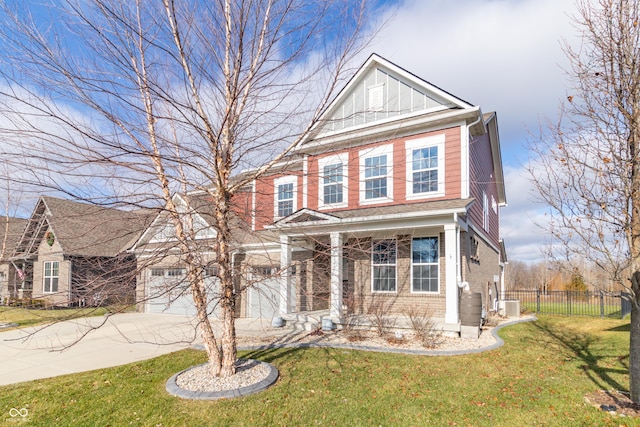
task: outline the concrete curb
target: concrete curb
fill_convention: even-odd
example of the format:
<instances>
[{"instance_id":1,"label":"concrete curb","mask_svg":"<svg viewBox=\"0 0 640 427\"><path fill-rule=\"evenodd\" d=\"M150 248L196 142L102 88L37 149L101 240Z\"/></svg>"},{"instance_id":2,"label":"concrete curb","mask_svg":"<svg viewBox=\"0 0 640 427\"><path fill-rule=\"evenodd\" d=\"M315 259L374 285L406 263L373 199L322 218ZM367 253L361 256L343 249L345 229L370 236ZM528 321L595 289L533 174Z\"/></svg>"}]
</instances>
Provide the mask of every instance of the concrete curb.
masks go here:
<instances>
[{"instance_id":1,"label":"concrete curb","mask_svg":"<svg viewBox=\"0 0 640 427\"><path fill-rule=\"evenodd\" d=\"M221 391L193 391L180 388L176 382L177 377L184 372L206 364L193 366L174 375L166 382L166 390L171 395L185 399L198 400L207 400L230 399L249 395L263 391L275 383L279 375L277 368L270 364L265 362L254 360L256 362L269 368L269 373L266 378L254 384L236 389Z\"/></svg>"},{"instance_id":2,"label":"concrete curb","mask_svg":"<svg viewBox=\"0 0 640 427\"><path fill-rule=\"evenodd\" d=\"M485 347L465 350L440 351L436 350L421 350L399 349L348 344L302 343L273 344L257 346L248 346L238 347L238 350L247 351L267 350L281 348L331 348L368 351L415 355L432 356L449 356L479 353L496 349L504 345L504 341L498 336L498 331L504 327L516 324L538 320L534 316L524 319L520 319L504 323L492 329L491 333L496 338L497 342L491 345ZM201 349L205 348L201 345L197 345L192 348Z\"/></svg>"},{"instance_id":3,"label":"concrete curb","mask_svg":"<svg viewBox=\"0 0 640 427\"><path fill-rule=\"evenodd\" d=\"M485 352L496 349L504 345L504 341L498 336L498 331L504 327L520 323L538 320L535 316L529 318L516 320L502 324L492 329L491 333L496 338L497 342L486 347L466 350L446 351L397 349L346 344L300 343L277 344L258 346L248 346L238 347L238 350L249 351L265 350L283 348L332 348L354 350L428 356L450 356ZM200 400L206 400L229 399L257 393L266 389L276 382L279 374L277 368L270 364L255 360L259 363L266 365L270 368L270 372L264 380L252 385L233 390L213 392L193 391L183 389L177 386L176 379L180 374L201 365L191 367L172 376L166 383L166 389L169 394L185 399ZM194 345L193 348L201 350L205 347L201 345Z\"/></svg>"}]
</instances>

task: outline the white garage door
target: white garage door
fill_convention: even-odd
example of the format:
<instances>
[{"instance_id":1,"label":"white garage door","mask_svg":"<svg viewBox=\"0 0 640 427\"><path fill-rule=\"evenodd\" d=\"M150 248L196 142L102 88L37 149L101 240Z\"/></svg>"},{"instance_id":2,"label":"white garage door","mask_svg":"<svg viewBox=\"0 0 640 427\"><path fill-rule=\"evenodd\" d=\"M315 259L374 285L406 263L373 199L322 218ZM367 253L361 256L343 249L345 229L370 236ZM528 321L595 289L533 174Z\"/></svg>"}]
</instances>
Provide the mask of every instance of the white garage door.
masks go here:
<instances>
[{"instance_id":1,"label":"white garage door","mask_svg":"<svg viewBox=\"0 0 640 427\"><path fill-rule=\"evenodd\" d=\"M278 313L279 299L279 290L280 282L278 278L272 275L273 270L269 267L254 267L252 270L252 284L248 291L248 297L249 317L256 318L261 318L272 319Z\"/></svg>"},{"instance_id":2,"label":"white garage door","mask_svg":"<svg viewBox=\"0 0 640 427\"><path fill-rule=\"evenodd\" d=\"M185 269L181 268L153 268L148 271L147 290L147 295L149 299L147 302L147 311L153 313L159 313L181 315L196 316L196 311L190 288L185 276ZM215 295L217 288L215 280L213 276L206 276L205 281L211 302L209 308L210 316L217 318L219 312Z\"/></svg>"}]
</instances>

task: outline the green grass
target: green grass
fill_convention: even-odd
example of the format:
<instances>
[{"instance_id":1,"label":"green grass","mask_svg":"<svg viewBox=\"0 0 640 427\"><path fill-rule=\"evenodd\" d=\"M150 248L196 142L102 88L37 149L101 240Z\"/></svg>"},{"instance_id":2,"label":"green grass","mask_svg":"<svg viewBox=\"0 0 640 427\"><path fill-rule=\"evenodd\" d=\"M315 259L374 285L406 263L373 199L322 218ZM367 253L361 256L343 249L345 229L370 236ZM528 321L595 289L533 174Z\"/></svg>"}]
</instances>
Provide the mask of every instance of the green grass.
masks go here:
<instances>
[{"instance_id":1,"label":"green grass","mask_svg":"<svg viewBox=\"0 0 640 427\"><path fill-rule=\"evenodd\" d=\"M165 391L165 382L172 374L206 360L202 352L187 350L131 365L9 386L0 387L0 421L13 426L9 413L12 408L27 408L29 413L22 425L47 426L297 426L426 426L601 426L640 425L640 421L614 417L589 406L584 400L585 394L598 389L626 389L628 382L628 352L629 322L620 320L541 316L540 320L507 327L500 332L507 345L493 351L461 356L434 357L402 355L333 349L284 349L259 351L240 354L273 363L280 371L280 378L274 386L260 394L232 400L216 401L188 401L169 396Z\"/></svg>"},{"instance_id":2,"label":"green grass","mask_svg":"<svg viewBox=\"0 0 640 427\"><path fill-rule=\"evenodd\" d=\"M102 307L95 308L91 307L87 308L57 309L30 309L19 307L0 306L0 323L17 323L19 327L32 326L49 323L55 321L83 317L104 315L108 310L108 308Z\"/></svg>"}]
</instances>

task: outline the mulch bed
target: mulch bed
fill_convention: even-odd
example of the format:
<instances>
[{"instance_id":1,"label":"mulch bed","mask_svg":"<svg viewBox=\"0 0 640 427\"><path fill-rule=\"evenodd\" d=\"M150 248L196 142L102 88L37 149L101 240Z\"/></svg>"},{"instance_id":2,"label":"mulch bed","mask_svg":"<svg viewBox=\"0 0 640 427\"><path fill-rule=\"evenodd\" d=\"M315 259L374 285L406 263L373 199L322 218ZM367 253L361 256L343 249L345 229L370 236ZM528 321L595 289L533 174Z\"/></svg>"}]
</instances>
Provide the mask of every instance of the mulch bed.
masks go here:
<instances>
[{"instance_id":1,"label":"mulch bed","mask_svg":"<svg viewBox=\"0 0 640 427\"><path fill-rule=\"evenodd\" d=\"M630 417L640 417L640 405L632 402L628 393L614 390L604 391L606 390L599 390L594 392L590 393L585 396L585 400L590 404L604 411L615 414Z\"/></svg>"}]
</instances>

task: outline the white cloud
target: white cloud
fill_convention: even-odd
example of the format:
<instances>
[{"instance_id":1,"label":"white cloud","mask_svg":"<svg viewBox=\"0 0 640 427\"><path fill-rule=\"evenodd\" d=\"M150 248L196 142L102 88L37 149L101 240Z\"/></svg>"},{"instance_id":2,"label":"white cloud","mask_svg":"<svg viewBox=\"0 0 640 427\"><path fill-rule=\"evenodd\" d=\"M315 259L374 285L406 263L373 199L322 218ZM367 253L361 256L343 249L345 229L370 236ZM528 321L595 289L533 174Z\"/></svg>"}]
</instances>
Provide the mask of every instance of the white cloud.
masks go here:
<instances>
[{"instance_id":1,"label":"white cloud","mask_svg":"<svg viewBox=\"0 0 640 427\"><path fill-rule=\"evenodd\" d=\"M567 81L564 71L566 61L561 48L561 39L575 41L575 30L569 17L575 13L574 0L480 0L436 1L406 0L398 5L371 47L373 51L435 85L475 105L479 105L484 112L497 111L499 122L505 172L508 206L502 210L502 233L511 259L530 261L540 259L546 241L543 230L533 223L546 224L543 207L533 201L530 182L522 164L526 164L529 156L524 146L528 133L527 128L535 129L542 118L555 116L560 98L564 98Z\"/></svg>"}]
</instances>

